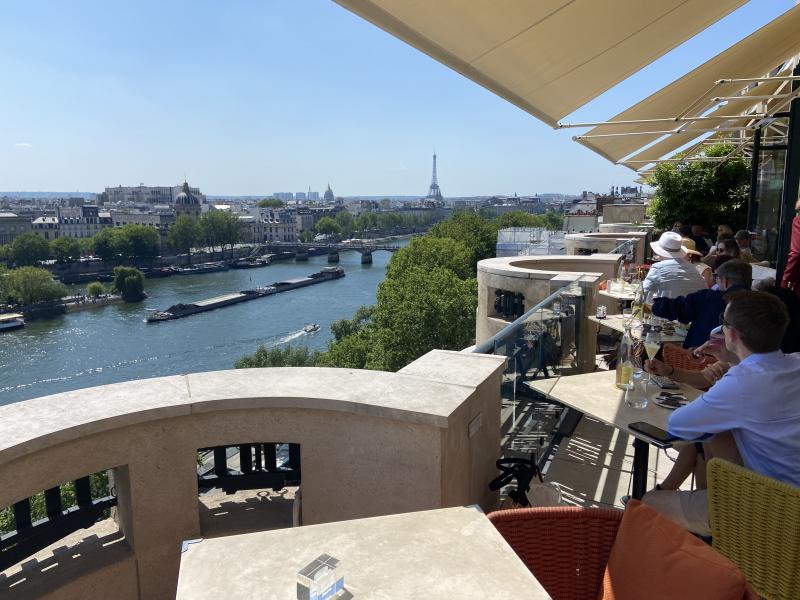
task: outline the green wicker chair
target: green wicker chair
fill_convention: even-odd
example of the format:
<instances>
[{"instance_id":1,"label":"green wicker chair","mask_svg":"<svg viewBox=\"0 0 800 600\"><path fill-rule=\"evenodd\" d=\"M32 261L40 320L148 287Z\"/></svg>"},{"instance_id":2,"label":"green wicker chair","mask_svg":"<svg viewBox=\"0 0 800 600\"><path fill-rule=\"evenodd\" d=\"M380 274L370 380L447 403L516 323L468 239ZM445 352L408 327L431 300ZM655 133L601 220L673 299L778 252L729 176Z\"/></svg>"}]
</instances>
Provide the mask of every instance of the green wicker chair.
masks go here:
<instances>
[{"instance_id":1,"label":"green wicker chair","mask_svg":"<svg viewBox=\"0 0 800 600\"><path fill-rule=\"evenodd\" d=\"M800 598L800 488L757 474L742 467L720 459L711 459L708 465L709 514L714 548L727 557L740 568L749 583L759 595L769 600Z\"/></svg>"}]
</instances>

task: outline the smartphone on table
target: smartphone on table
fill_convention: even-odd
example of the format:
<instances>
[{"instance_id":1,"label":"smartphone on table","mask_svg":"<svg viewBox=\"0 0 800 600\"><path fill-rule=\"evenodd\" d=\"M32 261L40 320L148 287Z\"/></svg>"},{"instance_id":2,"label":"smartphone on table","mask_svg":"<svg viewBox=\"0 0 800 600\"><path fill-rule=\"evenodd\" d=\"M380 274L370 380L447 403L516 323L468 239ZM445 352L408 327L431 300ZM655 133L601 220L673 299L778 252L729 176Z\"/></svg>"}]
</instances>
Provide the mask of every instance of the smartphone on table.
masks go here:
<instances>
[{"instance_id":1,"label":"smartphone on table","mask_svg":"<svg viewBox=\"0 0 800 600\"><path fill-rule=\"evenodd\" d=\"M652 444L661 448L670 448L672 442L680 440L681 438L672 435L660 428L645 422L635 422L629 424L628 428L644 435L649 438Z\"/></svg>"}]
</instances>

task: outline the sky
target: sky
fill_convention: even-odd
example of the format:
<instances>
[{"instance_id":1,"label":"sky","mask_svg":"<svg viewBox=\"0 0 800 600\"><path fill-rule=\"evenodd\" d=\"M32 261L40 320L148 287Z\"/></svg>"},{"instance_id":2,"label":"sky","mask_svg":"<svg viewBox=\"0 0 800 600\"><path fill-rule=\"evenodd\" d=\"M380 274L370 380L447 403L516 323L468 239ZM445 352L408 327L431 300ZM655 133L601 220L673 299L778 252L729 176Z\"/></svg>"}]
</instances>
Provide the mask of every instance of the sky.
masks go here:
<instances>
[{"instance_id":1,"label":"sky","mask_svg":"<svg viewBox=\"0 0 800 600\"><path fill-rule=\"evenodd\" d=\"M571 140L576 130L557 131L329 0L139 0L125 3L96 0L29 0L4 3L0 20L0 191L98 191L114 185L176 185L185 179L208 195L268 195L280 191L323 191L329 181L336 195L425 195L431 180L431 153L438 154L439 182L445 196L601 191L634 182L634 172L612 164ZM564 121L605 120L671 82L789 9L794 0L752 0L737 11L577 111ZM592 41L565 39L565 43L588 43Z\"/></svg>"}]
</instances>

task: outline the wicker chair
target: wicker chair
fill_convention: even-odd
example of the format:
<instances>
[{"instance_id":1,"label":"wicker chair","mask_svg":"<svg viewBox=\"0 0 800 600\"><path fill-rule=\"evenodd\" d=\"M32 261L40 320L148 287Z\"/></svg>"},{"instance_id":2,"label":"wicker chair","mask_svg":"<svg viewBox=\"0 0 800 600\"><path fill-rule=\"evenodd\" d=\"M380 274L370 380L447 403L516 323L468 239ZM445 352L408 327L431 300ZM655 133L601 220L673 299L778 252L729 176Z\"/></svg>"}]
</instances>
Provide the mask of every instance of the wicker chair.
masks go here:
<instances>
[{"instance_id":1,"label":"wicker chair","mask_svg":"<svg viewBox=\"0 0 800 600\"><path fill-rule=\"evenodd\" d=\"M738 566L757 593L770 600L798 598L800 587L800 488L760 475L721 459L711 459L708 465L709 512L714 548L727 557Z\"/></svg>"},{"instance_id":2,"label":"wicker chair","mask_svg":"<svg viewBox=\"0 0 800 600\"><path fill-rule=\"evenodd\" d=\"M623 513L613 509L571 507L555 507L551 508L532 508L496 511L487 516L545 589L555 600L581 598L595 598L602 585L604 571L612 548Z\"/></svg>"},{"instance_id":3,"label":"wicker chair","mask_svg":"<svg viewBox=\"0 0 800 600\"><path fill-rule=\"evenodd\" d=\"M695 358L691 352L686 350L676 344L666 343L663 346L663 362L668 365L674 368L679 368L689 370L702 370L707 366L716 362L716 359L711 357L700 359Z\"/></svg>"}]
</instances>

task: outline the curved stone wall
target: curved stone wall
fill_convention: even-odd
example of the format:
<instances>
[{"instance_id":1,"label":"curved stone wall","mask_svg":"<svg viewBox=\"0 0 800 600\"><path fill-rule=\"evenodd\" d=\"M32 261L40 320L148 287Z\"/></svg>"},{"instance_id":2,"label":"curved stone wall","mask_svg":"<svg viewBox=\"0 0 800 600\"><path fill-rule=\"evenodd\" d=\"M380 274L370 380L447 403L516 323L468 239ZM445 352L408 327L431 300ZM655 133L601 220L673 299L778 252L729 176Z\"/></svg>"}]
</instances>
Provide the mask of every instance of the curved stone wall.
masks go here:
<instances>
[{"instance_id":1,"label":"curved stone wall","mask_svg":"<svg viewBox=\"0 0 800 600\"><path fill-rule=\"evenodd\" d=\"M500 382L504 358L435 350L398 373L312 368L254 369L203 373L121 383L59 394L0 407L0 507L5 507L48 488L99 470L113 469L118 500L119 524L129 551L113 567L96 565L72 579L52 597L80 597L107 584L117 598L169 598L175 595L181 540L199 537L196 449L206 447L270 441L301 444L303 522L307 524L477 503L491 510L496 496L487 490L499 451Z\"/></svg>"}]
</instances>

